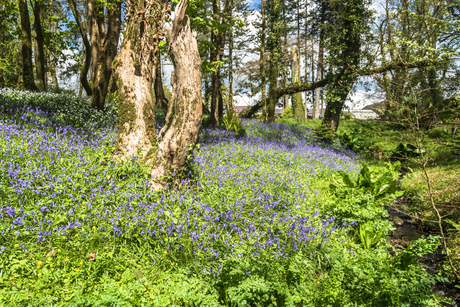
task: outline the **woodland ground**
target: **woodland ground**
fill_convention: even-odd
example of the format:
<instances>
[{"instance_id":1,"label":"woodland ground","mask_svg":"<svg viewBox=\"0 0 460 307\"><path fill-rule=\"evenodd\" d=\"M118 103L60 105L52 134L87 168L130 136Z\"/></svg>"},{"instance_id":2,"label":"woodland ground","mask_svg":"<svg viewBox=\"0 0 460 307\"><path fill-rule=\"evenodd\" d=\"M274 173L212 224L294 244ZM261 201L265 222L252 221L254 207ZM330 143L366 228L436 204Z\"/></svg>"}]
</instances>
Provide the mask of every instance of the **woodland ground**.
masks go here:
<instances>
[{"instance_id":1,"label":"woodland ground","mask_svg":"<svg viewBox=\"0 0 460 307\"><path fill-rule=\"evenodd\" d=\"M241 122L247 134L242 136L226 130L201 127L199 142L184 174L171 174L171 183L163 190L152 190L148 183L148 171L137 158L114 162L112 155L116 138L116 106L110 105L104 114L90 109L86 99L66 95L27 93L1 89L0 94L0 306L313 306L435 306L444 299L432 293L431 286L439 276L427 274L417 262L423 254L433 251L439 244L439 239L432 237L414 241L403 252L396 252L386 238L393 228L385 208L399 195L395 181L399 178L398 163L370 163L365 157L343 147L338 141L327 143L318 140L308 127L279 123L265 125L255 119ZM353 129L353 124L344 122L342 128Z\"/></svg>"}]
</instances>

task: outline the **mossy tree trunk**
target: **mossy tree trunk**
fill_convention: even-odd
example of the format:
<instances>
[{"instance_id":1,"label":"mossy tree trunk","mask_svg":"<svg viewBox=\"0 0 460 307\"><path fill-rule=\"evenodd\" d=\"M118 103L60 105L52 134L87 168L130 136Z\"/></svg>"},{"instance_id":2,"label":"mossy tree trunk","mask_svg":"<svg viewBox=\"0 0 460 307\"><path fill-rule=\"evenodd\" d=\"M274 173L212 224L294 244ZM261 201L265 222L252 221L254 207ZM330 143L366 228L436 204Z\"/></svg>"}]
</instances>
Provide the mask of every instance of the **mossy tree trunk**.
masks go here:
<instances>
[{"instance_id":1,"label":"mossy tree trunk","mask_svg":"<svg viewBox=\"0 0 460 307\"><path fill-rule=\"evenodd\" d=\"M361 37L364 31L363 27L366 23L366 9L362 0L354 0L346 2L340 2L338 8L340 12L337 28L347 34L341 34L339 38L335 40L335 33L331 35L330 43L337 46L331 48L331 53L335 55L336 66L339 73L332 78L332 82L329 85L327 91L327 104L321 129L327 133L335 133L339 125L340 116L348 95L352 88L357 77L357 72L359 68L360 59L362 55L360 51L361 45Z\"/></svg>"},{"instance_id":2,"label":"mossy tree trunk","mask_svg":"<svg viewBox=\"0 0 460 307\"><path fill-rule=\"evenodd\" d=\"M283 27L283 22L281 19L281 0L267 0L269 15L269 33L267 43L267 49L270 53L269 60L269 70L268 75L270 84L269 85L269 90L267 110L267 118L269 122L273 122L275 119L275 110L278 99L279 98L277 88L277 80L279 73L279 67L281 59L281 41L280 39Z\"/></svg>"},{"instance_id":3,"label":"mossy tree trunk","mask_svg":"<svg viewBox=\"0 0 460 307\"><path fill-rule=\"evenodd\" d=\"M96 31L102 40L101 42L98 42L100 50L96 53L97 59L92 58L96 63L96 71L94 71L93 88L92 99L91 103L92 107L100 110L104 110L105 99L107 95L109 86L109 82L112 75L112 64L116 56L121 25L121 2L117 1L110 2L109 0L106 10L107 29L106 34L103 31L103 24L97 23L99 29Z\"/></svg>"},{"instance_id":4,"label":"mossy tree trunk","mask_svg":"<svg viewBox=\"0 0 460 307\"><path fill-rule=\"evenodd\" d=\"M21 62L19 80L19 87L23 89L37 91L38 89L34 81L33 65L32 58L32 43L31 30L28 7L26 0L18 0L18 6L20 19L21 39L21 47L20 45L21 53L20 51L21 56L20 60Z\"/></svg>"},{"instance_id":5,"label":"mossy tree trunk","mask_svg":"<svg viewBox=\"0 0 460 307\"><path fill-rule=\"evenodd\" d=\"M266 28L266 15L265 0L261 0L261 41L260 50L259 69L261 81L261 102L263 110L262 113L264 122L267 122L267 108L266 87L265 64L265 50Z\"/></svg>"},{"instance_id":6,"label":"mossy tree trunk","mask_svg":"<svg viewBox=\"0 0 460 307\"><path fill-rule=\"evenodd\" d=\"M151 167L152 183L155 188L161 187L166 183L165 178L174 170L178 172L183 170L189 150L189 145L195 143L198 136L202 113L201 80L201 63L195 33L191 31L189 19L184 15L189 0L180 1L175 11L175 19L169 36L170 40L168 51L174 65L173 88L173 95L169 104L166 124L157 135L155 131L155 117L153 109L152 90L152 84L155 78L156 56L158 49L158 44L163 38L162 26L169 9L167 1L157 0L149 2L141 0L132 3L128 10L128 22L122 47L113 64L120 94L119 107L119 132L117 144L118 152L118 157L128 157L140 152L145 163ZM174 118L170 124L173 106L175 111ZM186 25L182 26L185 17Z\"/></svg>"},{"instance_id":7,"label":"mossy tree trunk","mask_svg":"<svg viewBox=\"0 0 460 307\"><path fill-rule=\"evenodd\" d=\"M306 122L305 111L305 107L303 103L302 98L301 92L298 92L291 95L291 103L295 121L302 123ZM300 77L300 50L294 46L291 50L292 56L292 69L291 67L292 74L292 85L300 85L301 82Z\"/></svg>"},{"instance_id":8,"label":"mossy tree trunk","mask_svg":"<svg viewBox=\"0 0 460 307\"><path fill-rule=\"evenodd\" d=\"M42 5L41 1L34 1L32 9L33 9L34 19L35 45L35 64L36 72L38 83L39 90L43 91L47 91L46 69L46 65L44 45L44 34L42 24L42 20L43 14Z\"/></svg>"}]
</instances>

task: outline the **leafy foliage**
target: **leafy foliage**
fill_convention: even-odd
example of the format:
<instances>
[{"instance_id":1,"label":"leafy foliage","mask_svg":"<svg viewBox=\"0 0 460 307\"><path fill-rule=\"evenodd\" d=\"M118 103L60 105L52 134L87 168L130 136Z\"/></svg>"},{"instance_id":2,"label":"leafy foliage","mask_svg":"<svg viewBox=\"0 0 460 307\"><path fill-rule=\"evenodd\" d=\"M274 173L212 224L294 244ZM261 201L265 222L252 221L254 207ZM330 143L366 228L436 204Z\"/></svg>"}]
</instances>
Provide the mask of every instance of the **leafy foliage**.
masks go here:
<instances>
[{"instance_id":1,"label":"leafy foliage","mask_svg":"<svg viewBox=\"0 0 460 307\"><path fill-rule=\"evenodd\" d=\"M367 166L364 166L359 173L356 181L353 181L348 174L342 171L337 172L338 178L335 175L336 184L330 184L330 189L337 190L341 187L347 187L351 189L360 189L364 190L377 198L387 195L401 195L397 191L397 187L395 180L400 167L400 163L396 163L393 165L390 163L386 163L387 169L382 172L382 170L377 168L372 169Z\"/></svg>"}]
</instances>

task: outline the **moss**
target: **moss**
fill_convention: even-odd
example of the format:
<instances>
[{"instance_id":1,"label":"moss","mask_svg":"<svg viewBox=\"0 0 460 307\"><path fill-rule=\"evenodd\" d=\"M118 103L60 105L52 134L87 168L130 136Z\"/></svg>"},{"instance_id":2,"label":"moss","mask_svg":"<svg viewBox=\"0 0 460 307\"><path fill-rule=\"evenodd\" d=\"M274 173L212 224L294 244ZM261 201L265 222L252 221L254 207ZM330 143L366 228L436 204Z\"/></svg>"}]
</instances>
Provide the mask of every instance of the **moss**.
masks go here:
<instances>
[{"instance_id":1,"label":"moss","mask_svg":"<svg viewBox=\"0 0 460 307\"><path fill-rule=\"evenodd\" d=\"M118 67L122 65L122 61L120 60L114 60L112 64L112 69L115 71Z\"/></svg>"},{"instance_id":2,"label":"moss","mask_svg":"<svg viewBox=\"0 0 460 307\"><path fill-rule=\"evenodd\" d=\"M130 131L126 131L125 123L129 123L129 129L133 129L135 126L136 119L135 104L131 102L136 98L128 99L127 97L129 90L127 86L123 84L120 78L116 78L118 79L118 87L124 90L120 93L119 104L119 109L118 113L119 121L119 134L126 134Z\"/></svg>"},{"instance_id":3,"label":"moss","mask_svg":"<svg viewBox=\"0 0 460 307\"><path fill-rule=\"evenodd\" d=\"M145 103L143 112L144 120L146 127L146 131L147 137L152 145L157 141L156 135L155 122L155 115L152 102L146 104Z\"/></svg>"},{"instance_id":4,"label":"moss","mask_svg":"<svg viewBox=\"0 0 460 307\"><path fill-rule=\"evenodd\" d=\"M151 165L155 165L156 158L158 150L158 146L155 142L149 150L147 154L144 159L144 162L147 163Z\"/></svg>"}]
</instances>

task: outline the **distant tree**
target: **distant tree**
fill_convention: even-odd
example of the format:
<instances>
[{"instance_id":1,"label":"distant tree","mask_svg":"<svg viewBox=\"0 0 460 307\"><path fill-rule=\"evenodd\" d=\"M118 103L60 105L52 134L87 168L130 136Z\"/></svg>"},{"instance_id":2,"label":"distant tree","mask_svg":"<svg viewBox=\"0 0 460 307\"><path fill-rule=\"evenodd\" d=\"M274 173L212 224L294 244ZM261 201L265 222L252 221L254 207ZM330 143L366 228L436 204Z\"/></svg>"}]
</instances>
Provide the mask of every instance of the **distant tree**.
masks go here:
<instances>
[{"instance_id":1,"label":"distant tree","mask_svg":"<svg viewBox=\"0 0 460 307\"><path fill-rule=\"evenodd\" d=\"M18 2L7 0L0 0L0 79L0 87L10 86L14 86L18 83L19 71L20 67L17 60L21 58L18 46L20 42L19 37L21 30L18 26Z\"/></svg>"},{"instance_id":2,"label":"distant tree","mask_svg":"<svg viewBox=\"0 0 460 307\"><path fill-rule=\"evenodd\" d=\"M336 72L327 88L326 97L327 104L322 124L323 128L335 132L338 127L342 110L345 105L345 101L354 85L363 55L361 47L364 35L370 31L369 24L371 13L365 0L353 0L349 1L331 1L332 5L333 13L328 26L325 39L325 43L329 52L328 63Z\"/></svg>"},{"instance_id":3,"label":"distant tree","mask_svg":"<svg viewBox=\"0 0 460 307\"><path fill-rule=\"evenodd\" d=\"M94 0L87 0L87 7L86 18L82 17L78 9L76 0L68 0L70 6L79 29L84 46L85 52L85 63L82 68L80 76L80 80L87 94L91 96L91 106L100 110L104 110L105 99L108 92L109 84L112 73L112 63L118 51L118 42L121 29L121 2L117 0L98 1ZM90 68L92 73L91 82L87 82L87 75Z\"/></svg>"},{"instance_id":4,"label":"distant tree","mask_svg":"<svg viewBox=\"0 0 460 307\"><path fill-rule=\"evenodd\" d=\"M26 0L18 0L19 15L20 19L21 39L20 50L21 48L21 55L20 60L21 62L19 78L19 87L23 89L37 91L38 89L35 83L34 78L33 67L32 54L32 39L28 5Z\"/></svg>"}]
</instances>

